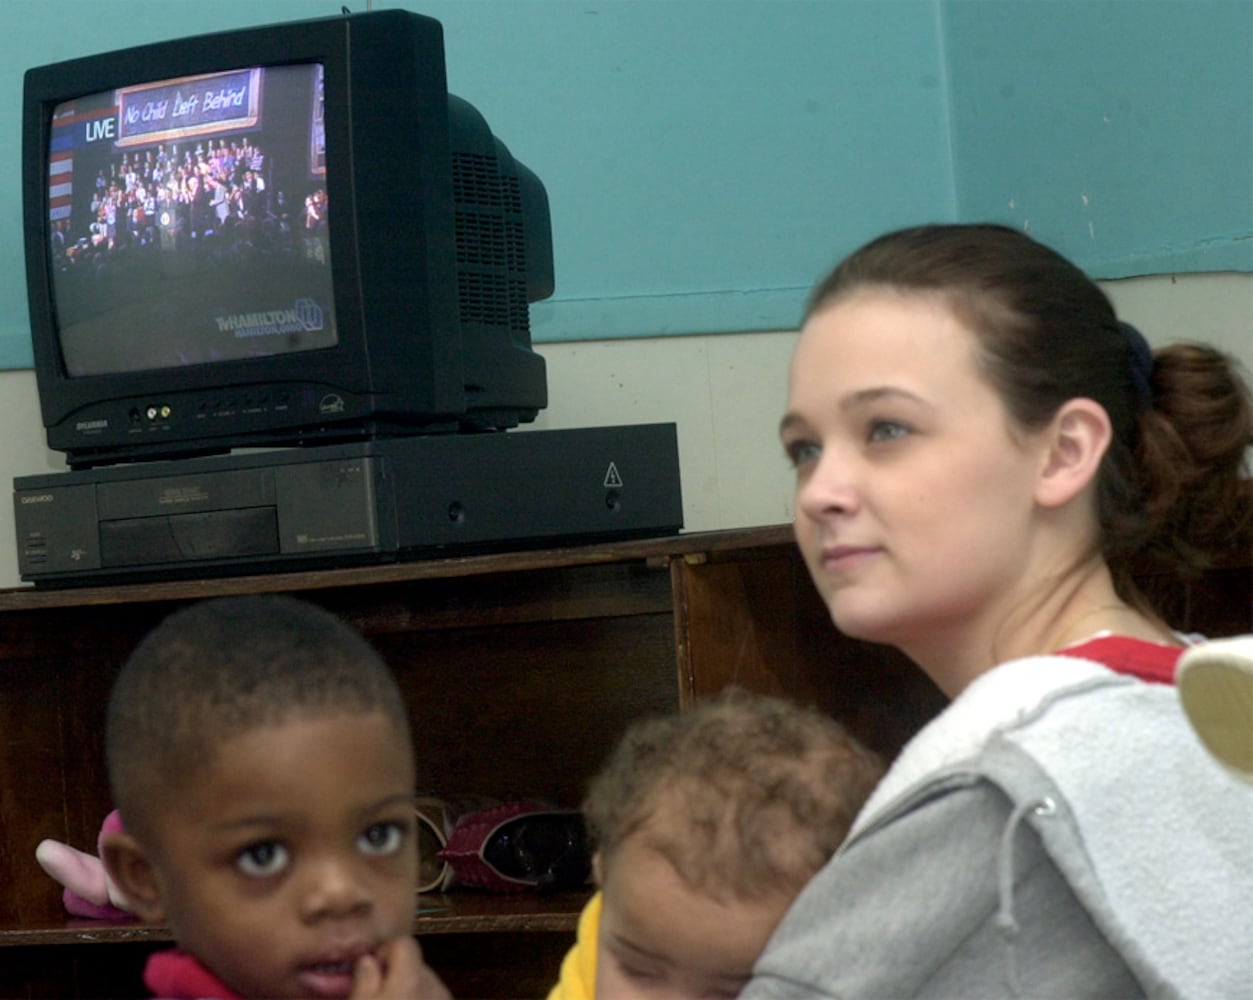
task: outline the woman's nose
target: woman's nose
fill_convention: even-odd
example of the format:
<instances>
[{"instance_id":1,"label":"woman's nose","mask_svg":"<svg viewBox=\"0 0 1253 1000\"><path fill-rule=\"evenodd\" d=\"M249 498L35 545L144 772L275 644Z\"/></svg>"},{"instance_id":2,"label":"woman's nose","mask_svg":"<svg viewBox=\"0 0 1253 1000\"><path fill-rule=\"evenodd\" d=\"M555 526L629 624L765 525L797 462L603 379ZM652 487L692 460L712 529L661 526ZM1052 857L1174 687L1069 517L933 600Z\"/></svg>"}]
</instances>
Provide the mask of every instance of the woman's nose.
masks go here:
<instances>
[{"instance_id":1,"label":"woman's nose","mask_svg":"<svg viewBox=\"0 0 1253 1000\"><path fill-rule=\"evenodd\" d=\"M796 493L796 507L799 512L812 519L819 519L835 514L848 514L855 510L858 504L858 495L854 485L851 465L841 459L833 449L826 448L805 468L799 472Z\"/></svg>"}]
</instances>

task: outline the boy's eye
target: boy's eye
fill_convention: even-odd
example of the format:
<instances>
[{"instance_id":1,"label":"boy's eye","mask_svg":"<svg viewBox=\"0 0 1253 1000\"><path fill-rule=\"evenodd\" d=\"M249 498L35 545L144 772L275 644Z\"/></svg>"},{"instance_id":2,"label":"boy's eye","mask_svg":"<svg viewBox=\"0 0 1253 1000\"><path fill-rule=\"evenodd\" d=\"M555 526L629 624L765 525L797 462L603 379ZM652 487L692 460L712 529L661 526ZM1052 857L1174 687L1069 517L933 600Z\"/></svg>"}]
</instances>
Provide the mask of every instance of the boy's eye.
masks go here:
<instances>
[{"instance_id":1,"label":"boy's eye","mask_svg":"<svg viewBox=\"0 0 1253 1000\"><path fill-rule=\"evenodd\" d=\"M406 829L402 824L390 821L377 823L369 827L358 839L358 847L363 853L373 855L385 855L394 853L399 850L404 840Z\"/></svg>"},{"instance_id":2,"label":"boy's eye","mask_svg":"<svg viewBox=\"0 0 1253 1000\"><path fill-rule=\"evenodd\" d=\"M267 876L276 874L284 869L288 862L288 850L276 841L265 841L247 847L239 855L237 865L241 871L250 876Z\"/></svg>"}]
</instances>

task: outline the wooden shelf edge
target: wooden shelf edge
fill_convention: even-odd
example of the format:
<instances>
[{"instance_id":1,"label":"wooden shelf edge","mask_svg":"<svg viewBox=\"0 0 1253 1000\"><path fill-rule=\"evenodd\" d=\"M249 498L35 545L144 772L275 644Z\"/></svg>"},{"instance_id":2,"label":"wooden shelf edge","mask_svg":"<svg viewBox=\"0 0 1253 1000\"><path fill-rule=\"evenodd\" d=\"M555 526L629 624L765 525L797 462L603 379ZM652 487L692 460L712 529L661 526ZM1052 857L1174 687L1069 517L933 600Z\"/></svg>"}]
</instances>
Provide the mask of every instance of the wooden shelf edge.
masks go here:
<instances>
[{"instance_id":1,"label":"wooden shelf edge","mask_svg":"<svg viewBox=\"0 0 1253 1000\"><path fill-rule=\"evenodd\" d=\"M153 601L179 601L246 593L311 591L340 587L495 574L505 572L629 561L646 561L703 552L715 552L775 545L793 540L791 525L782 525L686 533L642 539L627 539L576 546L406 560L330 569L214 576L189 579L79 586L21 587L0 589L0 611L116 604Z\"/></svg>"},{"instance_id":2,"label":"wooden shelf edge","mask_svg":"<svg viewBox=\"0 0 1253 1000\"><path fill-rule=\"evenodd\" d=\"M63 925L32 928L20 928L8 927L0 928L0 948L23 946L45 946L75 944L111 944L132 942L147 943L172 943L173 939L168 928L162 925L152 925L131 921L107 921L67 920Z\"/></svg>"},{"instance_id":3,"label":"wooden shelf edge","mask_svg":"<svg viewBox=\"0 0 1253 1000\"><path fill-rule=\"evenodd\" d=\"M445 894L419 896L414 929L416 936L459 933L518 933L575 932L579 916L592 891L567 891L548 897L526 892L515 895L497 895L466 890ZM63 925L32 928L0 927L0 951L6 947L125 943L174 943L168 926L144 924L134 921L94 921L69 919Z\"/></svg>"},{"instance_id":4,"label":"wooden shelf edge","mask_svg":"<svg viewBox=\"0 0 1253 1000\"><path fill-rule=\"evenodd\" d=\"M418 936L429 934L509 932L523 933L538 932L575 932L581 911L593 892L589 889L564 891L550 896L527 893L512 895L497 895L467 890L438 895L420 895L415 931Z\"/></svg>"}]
</instances>

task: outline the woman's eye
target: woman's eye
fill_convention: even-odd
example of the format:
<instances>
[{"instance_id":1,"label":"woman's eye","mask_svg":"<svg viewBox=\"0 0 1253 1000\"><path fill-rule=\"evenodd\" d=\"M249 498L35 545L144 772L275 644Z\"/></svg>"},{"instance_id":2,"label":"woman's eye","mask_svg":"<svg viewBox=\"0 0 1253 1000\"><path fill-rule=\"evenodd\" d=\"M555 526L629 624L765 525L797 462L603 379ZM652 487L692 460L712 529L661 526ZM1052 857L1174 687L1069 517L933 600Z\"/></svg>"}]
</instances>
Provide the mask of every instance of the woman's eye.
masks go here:
<instances>
[{"instance_id":1,"label":"woman's eye","mask_svg":"<svg viewBox=\"0 0 1253 1000\"><path fill-rule=\"evenodd\" d=\"M237 863L240 870L249 876L267 876L276 874L286 867L288 860L288 853L285 847L275 841L266 841L249 846L240 853Z\"/></svg>"},{"instance_id":2,"label":"woman's eye","mask_svg":"<svg viewBox=\"0 0 1253 1000\"><path fill-rule=\"evenodd\" d=\"M401 824L394 822L380 822L369 827L358 840L358 847L363 853L373 855L385 855L395 853L403 843L406 830Z\"/></svg>"},{"instance_id":3,"label":"woman's eye","mask_svg":"<svg viewBox=\"0 0 1253 1000\"><path fill-rule=\"evenodd\" d=\"M909 428L899 422L882 420L873 422L870 426L867 436L870 442L882 442L896 440L906 436L910 433Z\"/></svg>"},{"instance_id":4,"label":"woman's eye","mask_svg":"<svg viewBox=\"0 0 1253 1000\"><path fill-rule=\"evenodd\" d=\"M820 447L815 443L804 439L785 443L784 448L788 458L794 467L798 467L808 464L816 460L820 454Z\"/></svg>"}]
</instances>

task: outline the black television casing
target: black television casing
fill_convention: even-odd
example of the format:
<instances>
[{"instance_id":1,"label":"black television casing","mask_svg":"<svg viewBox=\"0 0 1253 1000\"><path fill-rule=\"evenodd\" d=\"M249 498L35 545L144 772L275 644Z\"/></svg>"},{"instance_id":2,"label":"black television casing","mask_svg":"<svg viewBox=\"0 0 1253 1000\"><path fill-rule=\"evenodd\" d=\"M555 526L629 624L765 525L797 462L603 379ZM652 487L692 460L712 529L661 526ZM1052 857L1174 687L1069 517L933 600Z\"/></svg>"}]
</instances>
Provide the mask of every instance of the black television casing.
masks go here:
<instances>
[{"instance_id":1,"label":"black television casing","mask_svg":"<svg viewBox=\"0 0 1253 1000\"><path fill-rule=\"evenodd\" d=\"M379 11L230 31L145 45L31 69L26 73L23 102L23 207L32 342L41 409L49 447L65 453L71 468L261 447L318 444L418 433L505 429L532 420L547 401L545 362L531 348L527 305L553 291L551 231L546 191L536 176L513 157L471 105L447 93L441 24L433 19L405 11ZM49 148L52 110L64 102L133 85L229 70L311 63L323 65L330 260L339 343L320 350L71 377L61 351L50 251ZM141 330L135 336L160 337L161 330Z\"/></svg>"}]
</instances>

